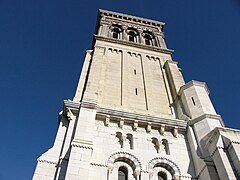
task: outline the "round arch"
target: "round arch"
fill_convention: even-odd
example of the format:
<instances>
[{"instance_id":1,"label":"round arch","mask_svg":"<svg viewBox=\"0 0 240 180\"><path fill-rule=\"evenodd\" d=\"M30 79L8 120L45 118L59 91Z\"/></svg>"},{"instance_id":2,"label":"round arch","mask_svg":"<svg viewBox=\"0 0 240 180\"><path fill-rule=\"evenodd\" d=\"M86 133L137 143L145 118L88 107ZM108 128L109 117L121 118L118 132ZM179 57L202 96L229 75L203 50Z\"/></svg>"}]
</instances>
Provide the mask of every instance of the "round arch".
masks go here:
<instances>
[{"instance_id":1,"label":"round arch","mask_svg":"<svg viewBox=\"0 0 240 180\"><path fill-rule=\"evenodd\" d=\"M113 167L114 163L120 161L122 161L127 163L132 167L135 172L140 172L142 170L142 166L138 158L135 156L129 153L125 152L115 152L117 153L113 153L108 159L107 163L108 167Z\"/></svg>"},{"instance_id":2,"label":"round arch","mask_svg":"<svg viewBox=\"0 0 240 180\"><path fill-rule=\"evenodd\" d=\"M161 157L159 157L152 159L148 164L148 170L151 171L156 167L162 167L168 170L170 173L174 178L175 179L179 179L179 178L181 174L180 169L176 164L177 163L175 163L169 159Z\"/></svg>"}]
</instances>

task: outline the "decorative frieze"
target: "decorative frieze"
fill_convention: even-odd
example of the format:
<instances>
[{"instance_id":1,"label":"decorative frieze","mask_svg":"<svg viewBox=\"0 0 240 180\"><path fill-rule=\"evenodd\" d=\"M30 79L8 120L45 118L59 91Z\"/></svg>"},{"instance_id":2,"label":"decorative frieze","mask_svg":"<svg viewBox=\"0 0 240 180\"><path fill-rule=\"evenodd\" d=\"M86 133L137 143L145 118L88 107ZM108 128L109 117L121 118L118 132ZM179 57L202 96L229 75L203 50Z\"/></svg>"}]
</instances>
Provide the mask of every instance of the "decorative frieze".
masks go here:
<instances>
[{"instance_id":1,"label":"decorative frieze","mask_svg":"<svg viewBox=\"0 0 240 180\"><path fill-rule=\"evenodd\" d=\"M163 135L165 131L165 125L161 125L160 128L160 134Z\"/></svg>"},{"instance_id":2,"label":"decorative frieze","mask_svg":"<svg viewBox=\"0 0 240 180\"><path fill-rule=\"evenodd\" d=\"M109 167L105 164L97 163L92 163L91 161L90 165L100 167Z\"/></svg>"},{"instance_id":3,"label":"decorative frieze","mask_svg":"<svg viewBox=\"0 0 240 180\"><path fill-rule=\"evenodd\" d=\"M173 136L176 137L177 137L178 133L178 127L174 127L173 132Z\"/></svg>"},{"instance_id":4,"label":"decorative frieze","mask_svg":"<svg viewBox=\"0 0 240 180\"><path fill-rule=\"evenodd\" d=\"M136 131L138 127L138 121L135 120L133 124L133 130Z\"/></svg>"},{"instance_id":5,"label":"decorative frieze","mask_svg":"<svg viewBox=\"0 0 240 180\"><path fill-rule=\"evenodd\" d=\"M124 126L131 126L133 131L141 131L141 129L145 127L145 131L148 133L149 133L154 129L158 130L160 135L164 135L166 131L170 132L174 137L178 137L178 134L185 134L186 130L186 127L180 126L176 126L177 124L171 125L170 123L164 123L165 121L160 120L162 119L156 120L156 121L151 118L150 119L148 115L148 120L146 120L146 121L138 117L139 118L130 118L120 117L113 115L111 117L110 113L107 114L97 113L96 117L96 121L97 120L103 121L105 126L108 127L110 123L117 123L119 128L124 130Z\"/></svg>"},{"instance_id":6,"label":"decorative frieze","mask_svg":"<svg viewBox=\"0 0 240 180\"><path fill-rule=\"evenodd\" d=\"M38 158L38 162L43 163L51 164L56 165L58 163L56 162L47 160L39 159Z\"/></svg>"},{"instance_id":7,"label":"decorative frieze","mask_svg":"<svg viewBox=\"0 0 240 180\"><path fill-rule=\"evenodd\" d=\"M147 125L146 131L149 133L151 132L152 127L150 121Z\"/></svg>"},{"instance_id":8,"label":"decorative frieze","mask_svg":"<svg viewBox=\"0 0 240 180\"><path fill-rule=\"evenodd\" d=\"M119 122L119 127L122 128L123 128L124 123L124 119L122 117Z\"/></svg>"},{"instance_id":9,"label":"decorative frieze","mask_svg":"<svg viewBox=\"0 0 240 180\"><path fill-rule=\"evenodd\" d=\"M104 124L105 122L105 126L108 126L110 122L110 116L108 115L107 114Z\"/></svg>"}]
</instances>

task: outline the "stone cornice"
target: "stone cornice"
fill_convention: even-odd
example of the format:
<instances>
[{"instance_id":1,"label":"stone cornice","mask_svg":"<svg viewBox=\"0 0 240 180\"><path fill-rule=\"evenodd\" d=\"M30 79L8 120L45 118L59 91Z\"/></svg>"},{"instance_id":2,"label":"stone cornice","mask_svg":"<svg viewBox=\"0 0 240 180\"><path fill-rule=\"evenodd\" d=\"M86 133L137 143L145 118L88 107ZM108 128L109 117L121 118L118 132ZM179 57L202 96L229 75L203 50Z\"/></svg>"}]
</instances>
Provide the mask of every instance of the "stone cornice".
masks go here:
<instances>
[{"instance_id":1,"label":"stone cornice","mask_svg":"<svg viewBox=\"0 0 240 180\"><path fill-rule=\"evenodd\" d=\"M161 125L163 124L168 126L169 127L178 127L180 131L181 130L185 131L187 126L187 122L183 120L166 118L153 116L136 113L132 113L124 111L116 110L100 107L97 108L97 113L100 114L108 116L115 117L120 119L121 118L125 119L126 121L130 121L135 122L133 121L138 121L138 123L151 123L151 125Z\"/></svg>"},{"instance_id":2,"label":"stone cornice","mask_svg":"<svg viewBox=\"0 0 240 180\"><path fill-rule=\"evenodd\" d=\"M214 140L215 137L221 135L222 131L224 134L224 132L229 133L239 133L240 135L240 130L228 128L222 127L217 127L209 133L203 138L206 139L206 147L207 149L209 145L210 147L210 145ZM227 147L231 144L240 144L240 141L234 141L229 139L230 141L230 142L227 146Z\"/></svg>"},{"instance_id":3,"label":"stone cornice","mask_svg":"<svg viewBox=\"0 0 240 180\"><path fill-rule=\"evenodd\" d=\"M81 140L77 139L79 140L74 139L71 144L72 147L74 147L86 149L91 149L92 151L93 147L92 148L93 144L91 141Z\"/></svg>"},{"instance_id":4,"label":"stone cornice","mask_svg":"<svg viewBox=\"0 0 240 180\"><path fill-rule=\"evenodd\" d=\"M92 99L88 99L84 98L81 103L81 107L87 108L90 109L96 109L97 107L97 102L96 101Z\"/></svg>"},{"instance_id":5,"label":"stone cornice","mask_svg":"<svg viewBox=\"0 0 240 180\"><path fill-rule=\"evenodd\" d=\"M192 125L196 123L197 123L202 120L208 118L212 119L219 120L222 126L224 126L223 120L222 120L221 116L216 114L217 115L211 114L206 114L202 115L196 118L192 119L188 122L190 126L191 125Z\"/></svg>"},{"instance_id":6,"label":"stone cornice","mask_svg":"<svg viewBox=\"0 0 240 180\"><path fill-rule=\"evenodd\" d=\"M193 80L189 82L182 86L179 91L179 95L181 95L184 90L192 86L197 86L204 87L208 95L209 93L210 95L210 92L205 82L202 82Z\"/></svg>"},{"instance_id":7,"label":"stone cornice","mask_svg":"<svg viewBox=\"0 0 240 180\"><path fill-rule=\"evenodd\" d=\"M187 127L187 121L172 118L160 117L144 114L137 113L124 111L124 110L113 109L106 107L102 107L98 106L96 102L92 102L94 101L87 99L89 100L84 99L81 103L79 102L75 102L68 100L64 100L64 105L65 113L67 109L73 110L76 114L76 116L79 111L80 106L84 108L94 109L98 112L97 113L105 116L109 116L120 119L125 119L125 121L129 121L141 123L145 124L149 123L153 126L157 125L167 125L167 127L178 128L178 130L183 131L185 132Z\"/></svg>"},{"instance_id":8,"label":"stone cornice","mask_svg":"<svg viewBox=\"0 0 240 180\"><path fill-rule=\"evenodd\" d=\"M75 102L71 100L64 100L64 109L68 108L74 111L78 111L80 106L80 103L79 102Z\"/></svg>"},{"instance_id":9,"label":"stone cornice","mask_svg":"<svg viewBox=\"0 0 240 180\"><path fill-rule=\"evenodd\" d=\"M125 45L138 48L149 50L153 51L158 52L164 53L172 55L174 51L169 49L164 49L159 47L147 45L136 43L124 40L116 39L108 37L98 36L100 35L94 35L95 39L98 40L102 40L107 42L116 43L123 45Z\"/></svg>"},{"instance_id":10,"label":"stone cornice","mask_svg":"<svg viewBox=\"0 0 240 180\"><path fill-rule=\"evenodd\" d=\"M155 27L162 27L166 24L165 23L158 21L148 19L144 18L142 18L130 15L119 13L106 10L104 10L100 9L99 12L100 16L114 17L115 18L121 20L128 20L130 22L137 23L143 25L147 25Z\"/></svg>"}]
</instances>

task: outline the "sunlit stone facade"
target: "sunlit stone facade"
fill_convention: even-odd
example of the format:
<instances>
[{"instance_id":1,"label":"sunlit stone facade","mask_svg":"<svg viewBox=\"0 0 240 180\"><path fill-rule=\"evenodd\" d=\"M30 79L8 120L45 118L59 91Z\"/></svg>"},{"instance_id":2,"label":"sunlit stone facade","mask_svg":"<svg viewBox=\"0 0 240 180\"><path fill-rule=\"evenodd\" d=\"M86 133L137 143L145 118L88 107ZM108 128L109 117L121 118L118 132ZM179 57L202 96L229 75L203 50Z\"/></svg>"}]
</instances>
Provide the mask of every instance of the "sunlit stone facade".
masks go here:
<instances>
[{"instance_id":1,"label":"sunlit stone facade","mask_svg":"<svg viewBox=\"0 0 240 180\"><path fill-rule=\"evenodd\" d=\"M143 18L108 11L100 10L97 22L96 30L92 49L87 51L76 93L74 99L64 101L63 109L59 114L59 127L53 147L39 157L36 169L33 178L35 180L130 180L178 180L197 179L201 180L220 179L224 180L231 179L240 179L240 131L232 129L225 128L221 116L216 113L209 97L209 90L204 82L193 81L185 83L177 62L172 59L173 51L167 48L164 37L164 23Z\"/></svg>"}]
</instances>

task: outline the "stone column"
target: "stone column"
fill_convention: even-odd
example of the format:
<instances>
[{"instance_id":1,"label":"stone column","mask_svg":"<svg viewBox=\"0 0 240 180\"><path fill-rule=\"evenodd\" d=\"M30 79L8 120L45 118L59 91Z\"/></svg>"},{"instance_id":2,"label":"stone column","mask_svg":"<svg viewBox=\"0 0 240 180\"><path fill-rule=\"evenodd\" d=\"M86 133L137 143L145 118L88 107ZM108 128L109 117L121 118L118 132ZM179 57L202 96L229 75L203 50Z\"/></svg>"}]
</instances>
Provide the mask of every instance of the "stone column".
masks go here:
<instances>
[{"instance_id":1,"label":"stone column","mask_svg":"<svg viewBox=\"0 0 240 180\"><path fill-rule=\"evenodd\" d=\"M140 180L140 170L136 170L134 171L134 175L136 179L136 180Z\"/></svg>"},{"instance_id":2,"label":"stone column","mask_svg":"<svg viewBox=\"0 0 240 180\"><path fill-rule=\"evenodd\" d=\"M138 36L139 42L140 44L144 44L144 40L142 34L143 34L143 30L142 29L138 29L139 37Z\"/></svg>"},{"instance_id":3,"label":"stone column","mask_svg":"<svg viewBox=\"0 0 240 180\"><path fill-rule=\"evenodd\" d=\"M157 47L161 47L161 45L159 39L160 35L161 34L157 33L155 34L155 38L153 39L155 44Z\"/></svg>"},{"instance_id":4,"label":"stone column","mask_svg":"<svg viewBox=\"0 0 240 180\"><path fill-rule=\"evenodd\" d=\"M99 27L97 35L101 35L102 29L103 27L102 22Z\"/></svg>"},{"instance_id":5,"label":"stone column","mask_svg":"<svg viewBox=\"0 0 240 180\"><path fill-rule=\"evenodd\" d=\"M122 27L122 40L127 40L127 31L126 33L127 29L127 27L128 26L124 25Z\"/></svg>"},{"instance_id":6,"label":"stone column","mask_svg":"<svg viewBox=\"0 0 240 180\"><path fill-rule=\"evenodd\" d=\"M70 180L72 179L77 180L88 179L90 167L90 163L92 155L93 147L93 139L92 134L93 134L95 118L96 114L96 110L88 108L81 107L74 136L73 140L72 140L68 167L66 173L66 180ZM89 106L91 102L83 102L82 107L85 104ZM91 105L94 106L94 104Z\"/></svg>"},{"instance_id":7,"label":"stone column","mask_svg":"<svg viewBox=\"0 0 240 180\"><path fill-rule=\"evenodd\" d=\"M109 29L109 24L107 23L102 23L101 33L101 37L102 36L108 37Z\"/></svg>"}]
</instances>

